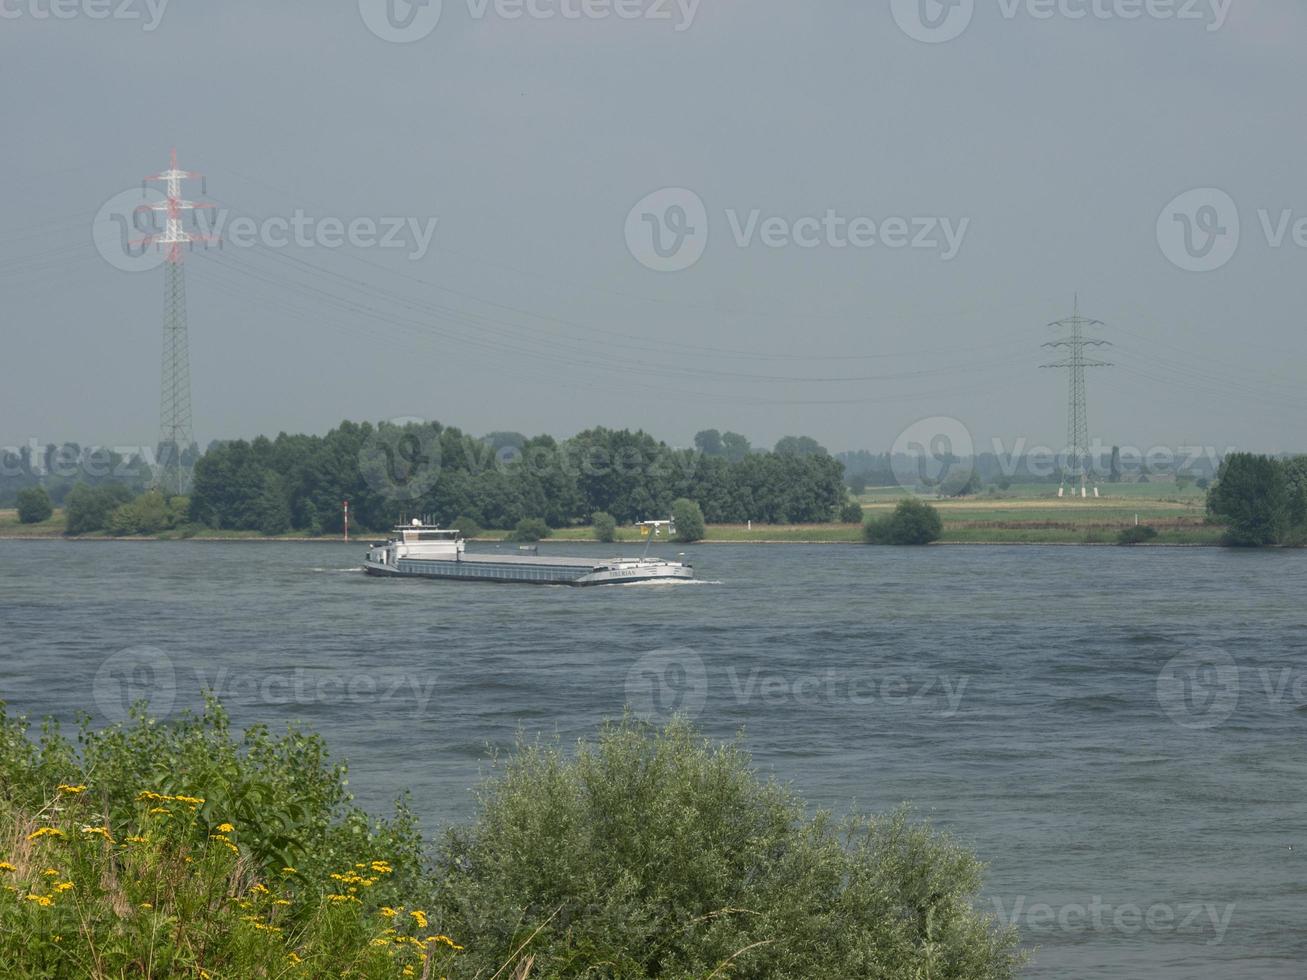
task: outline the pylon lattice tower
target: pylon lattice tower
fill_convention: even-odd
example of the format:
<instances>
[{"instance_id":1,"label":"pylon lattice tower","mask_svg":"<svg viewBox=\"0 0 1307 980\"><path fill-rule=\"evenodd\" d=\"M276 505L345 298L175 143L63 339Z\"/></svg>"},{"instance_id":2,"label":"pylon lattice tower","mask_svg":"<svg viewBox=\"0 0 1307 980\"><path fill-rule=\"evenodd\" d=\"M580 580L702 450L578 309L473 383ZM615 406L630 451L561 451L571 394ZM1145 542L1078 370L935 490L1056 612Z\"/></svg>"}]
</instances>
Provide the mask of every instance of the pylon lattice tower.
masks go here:
<instances>
[{"instance_id":1,"label":"pylon lattice tower","mask_svg":"<svg viewBox=\"0 0 1307 980\"><path fill-rule=\"evenodd\" d=\"M138 210L164 214L163 232L146 235L140 242L143 246L166 247L160 410L160 428L155 478L155 485L166 495L182 494L187 490L188 474L183 457L193 446L186 295L183 262L186 247L198 241L205 244L217 240L212 236L188 232L183 227L183 214L214 205L186 200L182 197L182 181L189 179L204 179L201 174L178 169L176 149L172 149L169 170L145 178L142 185L143 194L148 182L161 182L166 199L157 203L139 205Z\"/></svg>"},{"instance_id":2,"label":"pylon lattice tower","mask_svg":"<svg viewBox=\"0 0 1307 980\"><path fill-rule=\"evenodd\" d=\"M1087 330L1104 326L1104 322L1079 315L1077 294L1072 316L1052 322L1048 326L1069 332L1065 337L1041 345L1048 348L1064 348L1069 352L1065 358L1040 366L1044 368L1066 368L1069 375L1067 413L1067 455L1059 496L1063 495L1069 477L1074 497L1076 481L1080 484L1080 497L1086 497L1090 465L1085 374L1085 369L1112 366L1109 362L1086 356L1086 348L1112 347L1108 341L1089 339L1085 336Z\"/></svg>"}]
</instances>

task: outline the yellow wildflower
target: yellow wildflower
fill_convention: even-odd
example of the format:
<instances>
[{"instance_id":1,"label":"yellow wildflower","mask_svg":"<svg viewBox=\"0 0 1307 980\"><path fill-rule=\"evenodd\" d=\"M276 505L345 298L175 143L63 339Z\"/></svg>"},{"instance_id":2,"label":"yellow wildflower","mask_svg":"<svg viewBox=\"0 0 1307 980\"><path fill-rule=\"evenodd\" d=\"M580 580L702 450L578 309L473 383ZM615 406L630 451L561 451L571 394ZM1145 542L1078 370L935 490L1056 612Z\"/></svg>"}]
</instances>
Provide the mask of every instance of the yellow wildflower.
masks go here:
<instances>
[{"instance_id":1,"label":"yellow wildflower","mask_svg":"<svg viewBox=\"0 0 1307 980\"><path fill-rule=\"evenodd\" d=\"M416 922L419 928L425 929L428 925L428 920L424 911L418 910L414 910L409 914Z\"/></svg>"},{"instance_id":2,"label":"yellow wildflower","mask_svg":"<svg viewBox=\"0 0 1307 980\"><path fill-rule=\"evenodd\" d=\"M0 871L16 872L17 870L16 866L6 861L0 861Z\"/></svg>"},{"instance_id":3,"label":"yellow wildflower","mask_svg":"<svg viewBox=\"0 0 1307 980\"><path fill-rule=\"evenodd\" d=\"M383 947L389 945L389 941L383 937L379 937L371 940L369 945Z\"/></svg>"},{"instance_id":4,"label":"yellow wildflower","mask_svg":"<svg viewBox=\"0 0 1307 980\"><path fill-rule=\"evenodd\" d=\"M403 967L402 974L403 976L410 977L415 975L415 971L411 965L406 965Z\"/></svg>"},{"instance_id":5,"label":"yellow wildflower","mask_svg":"<svg viewBox=\"0 0 1307 980\"><path fill-rule=\"evenodd\" d=\"M140 908L144 910L151 910L153 907L151 903L147 902L140 903Z\"/></svg>"},{"instance_id":6,"label":"yellow wildflower","mask_svg":"<svg viewBox=\"0 0 1307 980\"><path fill-rule=\"evenodd\" d=\"M129 836L125 838L126 842L137 844L144 844L149 843L149 838L146 836L137 836Z\"/></svg>"},{"instance_id":7,"label":"yellow wildflower","mask_svg":"<svg viewBox=\"0 0 1307 980\"><path fill-rule=\"evenodd\" d=\"M28 841L34 841L46 836L54 836L63 837L64 833L61 829L52 827L43 827L26 836Z\"/></svg>"},{"instance_id":8,"label":"yellow wildflower","mask_svg":"<svg viewBox=\"0 0 1307 980\"><path fill-rule=\"evenodd\" d=\"M47 868L42 871L44 876L49 877L57 877L59 874L58 870L51 868Z\"/></svg>"},{"instance_id":9,"label":"yellow wildflower","mask_svg":"<svg viewBox=\"0 0 1307 980\"><path fill-rule=\"evenodd\" d=\"M427 937L425 941L427 944L436 943L441 943L454 950L463 950L464 947L455 943L449 936L442 934Z\"/></svg>"},{"instance_id":10,"label":"yellow wildflower","mask_svg":"<svg viewBox=\"0 0 1307 980\"><path fill-rule=\"evenodd\" d=\"M169 812L166 808L162 807L152 807L148 812L152 814L163 814L167 815Z\"/></svg>"},{"instance_id":11,"label":"yellow wildflower","mask_svg":"<svg viewBox=\"0 0 1307 980\"><path fill-rule=\"evenodd\" d=\"M84 792L88 787L83 784L74 785L60 784L57 788L58 793L76 794Z\"/></svg>"},{"instance_id":12,"label":"yellow wildflower","mask_svg":"<svg viewBox=\"0 0 1307 980\"><path fill-rule=\"evenodd\" d=\"M284 899L274 899L272 904L279 906L289 906L292 904L290 900Z\"/></svg>"},{"instance_id":13,"label":"yellow wildflower","mask_svg":"<svg viewBox=\"0 0 1307 980\"><path fill-rule=\"evenodd\" d=\"M54 893L62 893L73 888L74 886L72 882L66 881L58 882L54 885Z\"/></svg>"},{"instance_id":14,"label":"yellow wildflower","mask_svg":"<svg viewBox=\"0 0 1307 980\"><path fill-rule=\"evenodd\" d=\"M394 870L387 862L378 860L371 862L370 866L371 870L379 874L385 874L390 873Z\"/></svg>"},{"instance_id":15,"label":"yellow wildflower","mask_svg":"<svg viewBox=\"0 0 1307 980\"><path fill-rule=\"evenodd\" d=\"M394 918L397 914L397 910L391 907L385 906L380 909L380 914L387 918Z\"/></svg>"},{"instance_id":16,"label":"yellow wildflower","mask_svg":"<svg viewBox=\"0 0 1307 980\"><path fill-rule=\"evenodd\" d=\"M88 835L99 835L112 844L113 840L107 827L99 827L87 825L81 828L81 832Z\"/></svg>"},{"instance_id":17,"label":"yellow wildflower","mask_svg":"<svg viewBox=\"0 0 1307 980\"><path fill-rule=\"evenodd\" d=\"M53 901L49 896L39 895L33 893L26 896L27 900L35 902L42 907L50 907L53 903Z\"/></svg>"},{"instance_id":18,"label":"yellow wildflower","mask_svg":"<svg viewBox=\"0 0 1307 980\"><path fill-rule=\"evenodd\" d=\"M298 954L293 951L289 952L289 958L291 962L295 964L299 964L303 962L302 958Z\"/></svg>"},{"instance_id":19,"label":"yellow wildflower","mask_svg":"<svg viewBox=\"0 0 1307 980\"><path fill-rule=\"evenodd\" d=\"M252 885L250 890L259 894L269 894L269 889L261 883L256 882Z\"/></svg>"},{"instance_id":20,"label":"yellow wildflower","mask_svg":"<svg viewBox=\"0 0 1307 980\"><path fill-rule=\"evenodd\" d=\"M223 833L230 833L234 831L234 826L228 822L224 822L218 826L218 830Z\"/></svg>"},{"instance_id":21,"label":"yellow wildflower","mask_svg":"<svg viewBox=\"0 0 1307 980\"><path fill-rule=\"evenodd\" d=\"M288 875L292 875L297 873L296 869L292 867L286 866L281 869L281 873Z\"/></svg>"}]
</instances>

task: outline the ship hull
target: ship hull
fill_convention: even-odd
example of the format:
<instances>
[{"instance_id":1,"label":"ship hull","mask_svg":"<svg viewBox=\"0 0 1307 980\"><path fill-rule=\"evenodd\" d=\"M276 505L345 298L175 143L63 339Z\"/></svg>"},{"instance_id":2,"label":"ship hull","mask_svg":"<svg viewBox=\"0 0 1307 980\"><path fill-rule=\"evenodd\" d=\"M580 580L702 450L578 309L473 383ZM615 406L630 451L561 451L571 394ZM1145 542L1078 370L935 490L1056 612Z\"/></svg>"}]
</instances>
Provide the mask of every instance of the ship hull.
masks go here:
<instances>
[{"instance_id":1,"label":"ship hull","mask_svg":"<svg viewBox=\"0 0 1307 980\"><path fill-rule=\"evenodd\" d=\"M456 559L417 559L403 558L393 565L366 560L363 569L369 575L390 577L436 579L526 584L583 586L690 580L694 577L692 567L680 563L657 561L622 561L606 563L574 558L509 556L463 557Z\"/></svg>"}]
</instances>

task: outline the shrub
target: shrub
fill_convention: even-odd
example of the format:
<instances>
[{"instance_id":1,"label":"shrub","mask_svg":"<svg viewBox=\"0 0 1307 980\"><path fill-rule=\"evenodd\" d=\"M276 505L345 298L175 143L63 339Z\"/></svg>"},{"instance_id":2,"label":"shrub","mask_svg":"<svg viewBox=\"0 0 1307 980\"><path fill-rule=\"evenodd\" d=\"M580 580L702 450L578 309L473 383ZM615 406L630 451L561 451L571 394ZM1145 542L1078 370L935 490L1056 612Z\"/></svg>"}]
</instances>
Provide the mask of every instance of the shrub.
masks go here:
<instances>
[{"instance_id":1,"label":"shrub","mask_svg":"<svg viewBox=\"0 0 1307 980\"><path fill-rule=\"evenodd\" d=\"M448 930L469 948L463 966L483 977L501 967L500 951L517 949L529 938L535 969L541 977L697 977L733 975L765 980L798 977L855 977L1008 978L1015 974L1014 932L993 927L972 905L981 881L975 857L938 833L911 823L903 811L883 819L857 818L840 825L823 813L809 818L800 800L774 783L761 781L739 744L714 748L679 720L660 733L630 720L605 728L595 743L581 743L572 759L551 744L519 744L517 753L479 793L479 813L471 825L448 832L439 857Z\"/></svg>"},{"instance_id":2,"label":"shrub","mask_svg":"<svg viewBox=\"0 0 1307 980\"><path fill-rule=\"evenodd\" d=\"M942 521L937 510L929 504L914 498L907 498L899 502L892 514L881 518L868 520L864 527L864 539L868 544L889 545L925 545L938 539L942 532Z\"/></svg>"},{"instance_id":3,"label":"shrub","mask_svg":"<svg viewBox=\"0 0 1307 980\"><path fill-rule=\"evenodd\" d=\"M114 510L132 499L132 493L126 486L116 483L105 484L94 488L79 483L70 490L64 502L66 521L66 534L77 535L106 529L110 515Z\"/></svg>"},{"instance_id":4,"label":"shrub","mask_svg":"<svg viewBox=\"0 0 1307 980\"><path fill-rule=\"evenodd\" d=\"M514 530L510 536L510 540L520 542L535 542L549 537L552 532L546 522L538 518L524 518L518 522Z\"/></svg>"},{"instance_id":5,"label":"shrub","mask_svg":"<svg viewBox=\"0 0 1307 980\"><path fill-rule=\"evenodd\" d=\"M592 516L593 533L596 540L600 542L610 543L616 540L616 519L610 514L603 511L597 511Z\"/></svg>"},{"instance_id":6,"label":"shrub","mask_svg":"<svg viewBox=\"0 0 1307 980\"><path fill-rule=\"evenodd\" d=\"M452 526L456 529L460 531L465 538L472 538L479 537L484 530L478 521L468 516L459 516L454 522Z\"/></svg>"},{"instance_id":7,"label":"shrub","mask_svg":"<svg viewBox=\"0 0 1307 980\"><path fill-rule=\"evenodd\" d=\"M855 500L850 500L845 502L840 509L839 514L839 518L842 523L861 523L863 519L863 510L860 503Z\"/></svg>"},{"instance_id":8,"label":"shrub","mask_svg":"<svg viewBox=\"0 0 1307 980\"><path fill-rule=\"evenodd\" d=\"M42 487L31 487L18 492L16 502L18 518L22 524L31 524L40 523L50 519L53 514L53 507L46 490Z\"/></svg>"},{"instance_id":9,"label":"shrub","mask_svg":"<svg viewBox=\"0 0 1307 980\"><path fill-rule=\"evenodd\" d=\"M1157 537L1158 533L1156 529L1147 525L1136 525L1121 530L1117 537L1117 543L1123 545L1132 545L1150 542Z\"/></svg>"},{"instance_id":10,"label":"shrub","mask_svg":"<svg viewBox=\"0 0 1307 980\"><path fill-rule=\"evenodd\" d=\"M672 504L672 519L675 526L675 540L686 543L702 540L706 532L704 516L698 503L686 498L678 498Z\"/></svg>"},{"instance_id":11,"label":"shrub","mask_svg":"<svg viewBox=\"0 0 1307 980\"><path fill-rule=\"evenodd\" d=\"M259 726L233 739L224 712L212 701L203 715L160 726L135 709L129 722L79 736L81 752L49 725L38 745L28 739L24 722L9 718L0 703L0 976L104 978L140 975L148 968L154 976L270 976L335 974L343 963L358 977L395 977L405 965L421 976L426 956L444 973L456 950L445 940L427 940L433 881L422 873L422 844L411 816L401 807L394 821L373 821L347 803L343 766L329 766L320 739L294 731L275 739Z\"/></svg>"}]
</instances>

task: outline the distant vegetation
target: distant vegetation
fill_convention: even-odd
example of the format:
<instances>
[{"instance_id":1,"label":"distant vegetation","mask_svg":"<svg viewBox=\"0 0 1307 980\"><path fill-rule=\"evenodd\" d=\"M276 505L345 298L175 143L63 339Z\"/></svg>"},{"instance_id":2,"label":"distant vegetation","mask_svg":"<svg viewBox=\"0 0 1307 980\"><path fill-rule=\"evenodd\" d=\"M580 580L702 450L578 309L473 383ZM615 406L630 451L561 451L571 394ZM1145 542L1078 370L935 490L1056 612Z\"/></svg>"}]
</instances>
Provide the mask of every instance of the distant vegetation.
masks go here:
<instances>
[{"instance_id":1,"label":"distant vegetation","mask_svg":"<svg viewBox=\"0 0 1307 980\"><path fill-rule=\"evenodd\" d=\"M118 978L127 976L533 978L814 977L929 977L938 980L1008 980L1020 966L1015 933L976 913L981 867L969 851L904 814L839 822L809 814L800 799L758 776L739 744L714 747L681 721L659 731L628 719L566 754L553 743L521 743L478 792L475 819L450 829L429 853L413 814L401 805L389 820L376 820L349 804L344 766L333 765L320 738L295 730L276 738L260 726L234 735L219 704L177 723L155 724L137 710L129 723L81 733L77 745L51 727L37 740L0 705L0 976Z\"/></svg>"},{"instance_id":2,"label":"distant vegetation","mask_svg":"<svg viewBox=\"0 0 1307 980\"><path fill-rule=\"evenodd\" d=\"M1243 547L1260 547L1280 545L1300 545L1307 541L1307 455L1283 459L1246 453L1235 453L1223 460L1216 482L1207 491L1207 510L1210 517L1226 526L1225 544Z\"/></svg>"},{"instance_id":3,"label":"distant vegetation","mask_svg":"<svg viewBox=\"0 0 1307 980\"><path fill-rule=\"evenodd\" d=\"M524 518L517 523L510 537L511 541L528 543L537 542L550 536L552 531L545 522L537 518Z\"/></svg>"},{"instance_id":4,"label":"distant vegetation","mask_svg":"<svg viewBox=\"0 0 1307 980\"><path fill-rule=\"evenodd\" d=\"M868 544L883 545L925 545L939 539L943 529L942 520L936 508L915 498L907 498L900 501L891 514L877 518L869 519L864 526L864 539Z\"/></svg>"},{"instance_id":5,"label":"distant vegetation","mask_svg":"<svg viewBox=\"0 0 1307 980\"><path fill-rule=\"evenodd\" d=\"M1116 542L1121 545L1132 545L1148 543L1157 538L1158 534L1156 529L1147 525L1136 525L1119 531Z\"/></svg>"},{"instance_id":6,"label":"distant vegetation","mask_svg":"<svg viewBox=\"0 0 1307 980\"><path fill-rule=\"evenodd\" d=\"M703 540L706 532L704 515L699 505L694 501L681 497L672 503L672 517L675 527L675 538L678 542L687 543Z\"/></svg>"},{"instance_id":7,"label":"distant vegetation","mask_svg":"<svg viewBox=\"0 0 1307 980\"><path fill-rule=\"evenodd\" d=\"M590 517L595 540L605 543L610 543L616 540L616 520L612 515L602 511L597 511Z\"/></svg>"},{"instance_id":8,"label":"distant vegetation","mask_svg":"<svg viewBox=\"0 0 1307 980\"><path fill-rule=\"evenodd\" d=\"M34 524L43 522L50 519L53 514L53 505L48 494L43 487L31 487L18 492L16 499L17 516L22 524Z\"/></svg>"}]
</instances>

